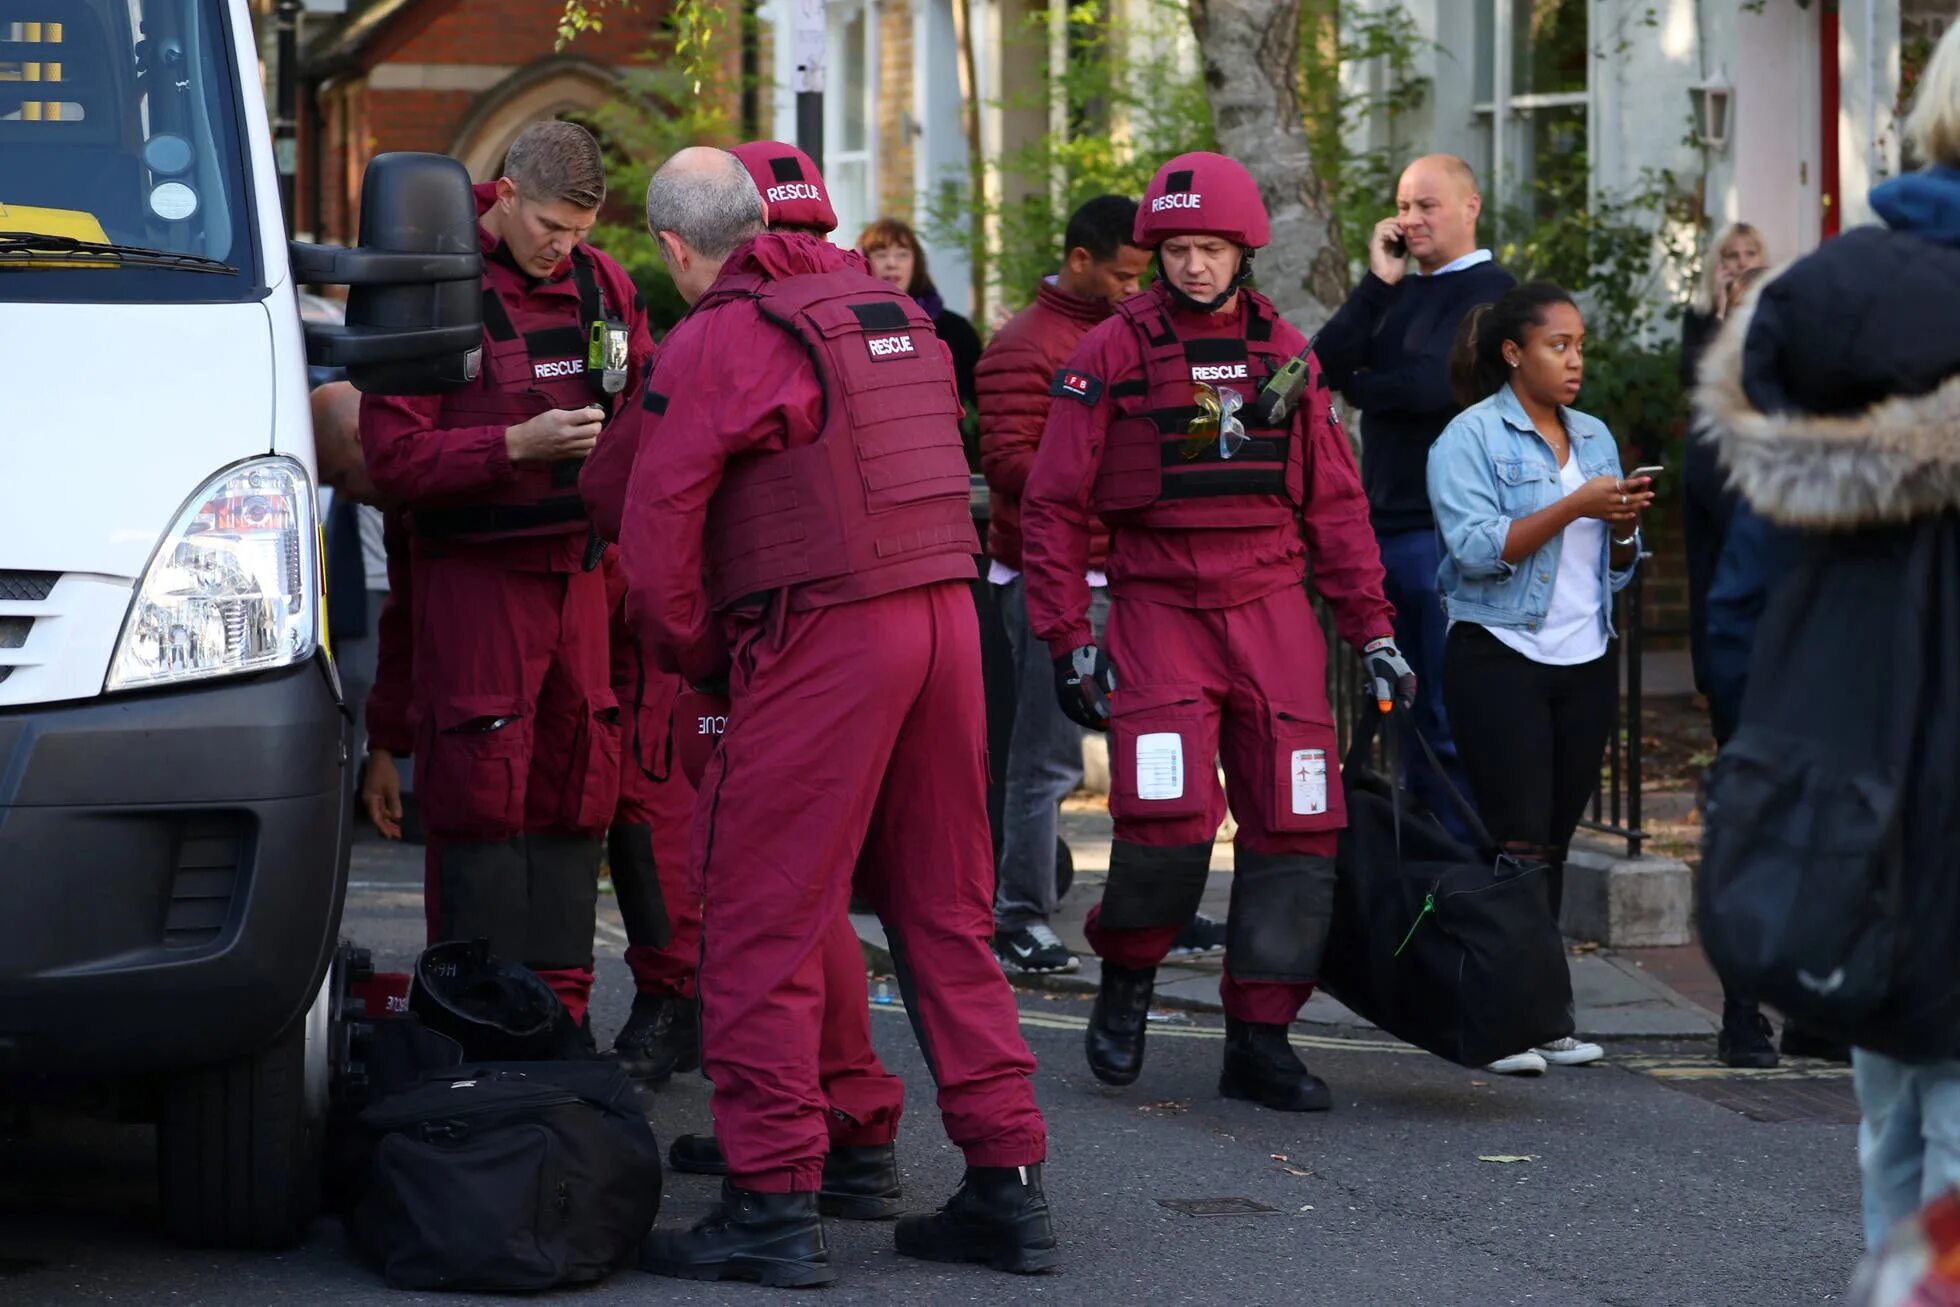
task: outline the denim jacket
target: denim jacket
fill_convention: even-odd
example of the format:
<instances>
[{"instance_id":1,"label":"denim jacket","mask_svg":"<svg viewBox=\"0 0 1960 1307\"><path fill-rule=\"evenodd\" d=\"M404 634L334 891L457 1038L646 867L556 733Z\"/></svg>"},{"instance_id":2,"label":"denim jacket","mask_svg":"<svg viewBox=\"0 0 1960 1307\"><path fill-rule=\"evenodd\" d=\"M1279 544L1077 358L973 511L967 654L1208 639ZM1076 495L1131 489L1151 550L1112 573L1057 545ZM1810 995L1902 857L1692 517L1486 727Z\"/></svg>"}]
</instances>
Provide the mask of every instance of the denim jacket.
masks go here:
<instances>
[{"instance_id":1,"label":"denim jacket","mask_svg":"<svg viewBox=\"0 0 1960 1307\"><path fill-rule=\"evenodd\" d=\"M1563 531L1521 564L1507 563L1502 556L1511 523L1551 506L1562 496L1559 467L1550 445L1539 434L1510 386L1457 415L1430 449L1426 478L1444 554L1436 579L1448 618L1487 626L1537 630L1547 615L1559 566ZM1617 447L1607 427L1595 417L1563 407L1560 414L1584 478L1622 475ZM1611 594L1629 584L1639 560L1622 572L1610 567L1612 531L1609 527L1597 564ZM1607 605L1599 616L1606 636L1614 636Z\"/></svg>"}]
</instances>

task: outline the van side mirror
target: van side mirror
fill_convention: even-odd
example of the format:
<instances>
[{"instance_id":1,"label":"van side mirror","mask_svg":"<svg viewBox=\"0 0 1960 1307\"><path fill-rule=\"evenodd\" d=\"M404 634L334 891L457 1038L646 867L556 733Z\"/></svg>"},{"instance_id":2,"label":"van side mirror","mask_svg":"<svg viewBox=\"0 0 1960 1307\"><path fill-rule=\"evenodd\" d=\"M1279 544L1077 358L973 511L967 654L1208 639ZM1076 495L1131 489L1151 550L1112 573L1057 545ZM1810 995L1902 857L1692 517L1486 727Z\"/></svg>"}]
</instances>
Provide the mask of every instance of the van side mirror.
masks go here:
<instances>
[{"instance_id":1,"label":"van side mirror","mask_svg":"<svg viewBox=\"0 0 1960 1307\"><path fill-rule=\"evenodd\" d=\"M307 357L312 365L345 367L355 388L372 394L434 394L466 384L477 376L482 344L481 275L477 214L469 174L457 160L432 153L393 152L376 155L367 166L363 182L359 242L353 249L292 241L289 256L298 282L345 284L350 287L345 324L306 323Z\"/></svg>"}]
</instances>

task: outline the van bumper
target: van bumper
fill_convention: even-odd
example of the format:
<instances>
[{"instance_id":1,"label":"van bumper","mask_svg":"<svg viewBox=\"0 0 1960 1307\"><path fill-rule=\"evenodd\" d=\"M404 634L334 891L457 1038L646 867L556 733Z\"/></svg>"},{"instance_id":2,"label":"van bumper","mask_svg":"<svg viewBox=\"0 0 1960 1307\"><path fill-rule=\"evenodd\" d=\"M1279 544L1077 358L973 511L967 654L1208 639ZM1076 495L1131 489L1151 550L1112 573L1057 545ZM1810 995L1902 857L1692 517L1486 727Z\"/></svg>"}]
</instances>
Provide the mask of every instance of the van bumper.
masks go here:
<instances>
[{"instance_id":1,"label":"van bumper","mask_svg":"<svg viewBox=\"0 0 1960 1307\"><path fill-rule=\"evenodd\" d=\"M0 712L0 1084L129 1075L209 1064L259 1051L305 1012L320 985L335 944L345 887L351 804L351 730L323 656L291 669L179 688Z\"/></svg>"}]
</instances>

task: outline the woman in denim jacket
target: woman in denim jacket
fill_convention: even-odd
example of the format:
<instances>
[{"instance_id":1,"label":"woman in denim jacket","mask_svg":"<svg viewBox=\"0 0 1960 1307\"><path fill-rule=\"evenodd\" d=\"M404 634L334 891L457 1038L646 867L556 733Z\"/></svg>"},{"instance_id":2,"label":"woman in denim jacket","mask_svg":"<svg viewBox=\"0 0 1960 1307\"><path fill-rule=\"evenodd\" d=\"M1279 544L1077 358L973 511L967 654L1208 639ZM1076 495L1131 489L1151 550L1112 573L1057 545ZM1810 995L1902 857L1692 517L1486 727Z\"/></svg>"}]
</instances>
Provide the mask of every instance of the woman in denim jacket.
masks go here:
<instances>
[{"instance_id":1,"label":"woman in denim jacket","mask_svg":"<svg viewBox=\"0 0 1960 1307\"><path fill-rule=\"evenodd\" d=\"M1465 409L1443 432L1428 455L1427 482L1444 553L1437 580L1450 626L1444 651L1444 689L1462 765L1479 811L1500 848L1547 863L1552 913L1558 915L1567 845L1595 788L1615 709L1610 596L1629 582L1639 555L1638 517L1653 499L1647 479L1624 480L1615 443L1603 422L1571 408L1583 379L1584 322L1568 293L1541 281L1519 287L1465 321L1452 362L1452 382ZM1600 1046L1568 1038L1493 1063L1492 1071L1540 1075L1549 1061L1574 1066L1601 1057Z\"/></svg>"}]
</instances>

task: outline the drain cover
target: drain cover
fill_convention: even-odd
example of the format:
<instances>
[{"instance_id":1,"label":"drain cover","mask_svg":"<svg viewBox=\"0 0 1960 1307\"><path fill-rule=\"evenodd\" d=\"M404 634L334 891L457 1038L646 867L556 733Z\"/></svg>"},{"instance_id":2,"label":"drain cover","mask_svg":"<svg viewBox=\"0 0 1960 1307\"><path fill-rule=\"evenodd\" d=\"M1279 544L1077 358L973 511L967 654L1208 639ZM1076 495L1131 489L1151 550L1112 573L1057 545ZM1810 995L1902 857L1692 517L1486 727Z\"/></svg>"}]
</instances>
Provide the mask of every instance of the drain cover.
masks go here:
<instances>
[{"instance_id":1,"label":"drain cover","mask_svg":"<svg viewBox=\"0 0 1960 1307\"><path fill-rule=\"evenodd\" d=\"M1279 1209L1242 1197L1220 1197L1212 1198L1158 1199L1159 1205L1192 1216L1230 1216L1278 1213Z\"/></svg>"},{"instance_id":2,"label":"drain cover","mask_svg":"<svg viewBox=\"0 0 1960 1307\"><path fill-rule=\"evenodd\" d=\"M1861 1118L1850 1078L1814 1079L1712 1078L1660 1080L1667 1087L1698 1097L1762 1123L1825 1123L1856 1124Z\"/></svg>"}]
</instances>

